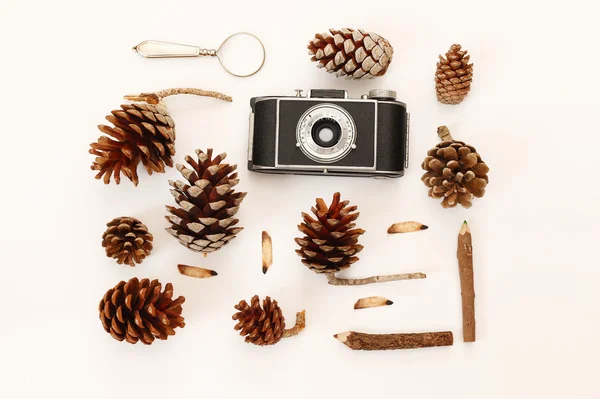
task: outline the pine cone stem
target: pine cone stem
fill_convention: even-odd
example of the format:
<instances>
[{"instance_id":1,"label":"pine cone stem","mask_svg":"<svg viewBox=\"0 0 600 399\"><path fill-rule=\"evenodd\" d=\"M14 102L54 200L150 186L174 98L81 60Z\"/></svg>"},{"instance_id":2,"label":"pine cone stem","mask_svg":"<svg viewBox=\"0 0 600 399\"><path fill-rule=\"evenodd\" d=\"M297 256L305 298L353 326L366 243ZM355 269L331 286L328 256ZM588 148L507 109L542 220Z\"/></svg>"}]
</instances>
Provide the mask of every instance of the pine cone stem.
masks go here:
<instances>
[{"instance_id":1,"label":"pine cone stem","mask_svg":"<svg viewBox=\"0 0 600 399\"><path fill-rule=\"evenodd\" d=\"M454 139L453 138L447 126L439 126L437 129L437 133L441 140L444 141L451 141Z\"/></svg>"},{"instance_id":2,"label":"pine cone stem","mask_svg":"<svg viewBox=\"0 0 600 399\"><path fill-rule=\"evenodd\" d=\"M232 102L232 98L229 96L219 92L211 91L207 91L202 89L190 88L173 88L171 89L167 89L152 93L143 93L136 95L127 95L123 97L127 100L134 101L144 101L150 104L156 104L161 100L169 96L187 94L201 96L210 97L229 102Z\"/></svg>"},{"instance_id":3,"label":"pine cone stem","mask_svg":"<svg viewBox=\"0 0 600 399\"><path fill-rule=\"evenodd\" d=\"M289 329L285 329L283 332L282 338L286 338L294 336L299 334L299 332L303 330L305 327L305 310L302 311L297 313L296 318L296 323L293 327Z\"/></svg>"},{"instance_id":4,"label":"pine cone stem","mask_svg":"<svg viewBox=\"0 0 600 399\"><path fill-rule=\"evenodd\" d=\"M426 274L419 272L411 273L397 274L381 276L374 276L366 278L358 279L353 279L339 278L333 273L327 273L328 281L330 285L364 285L374 283L380 283L394 281L405 280L418 279L422 279L426 278Z\"/></svg>"}]
</instances>

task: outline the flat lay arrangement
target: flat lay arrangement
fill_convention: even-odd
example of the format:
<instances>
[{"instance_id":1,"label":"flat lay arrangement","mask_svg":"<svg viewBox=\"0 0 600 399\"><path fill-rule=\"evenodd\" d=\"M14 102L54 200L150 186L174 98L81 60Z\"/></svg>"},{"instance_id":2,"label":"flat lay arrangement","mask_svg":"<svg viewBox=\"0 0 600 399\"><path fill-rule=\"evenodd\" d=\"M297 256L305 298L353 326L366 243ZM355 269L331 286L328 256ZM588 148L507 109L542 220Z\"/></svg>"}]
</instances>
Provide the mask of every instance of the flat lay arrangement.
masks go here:
<instances>
[{"instance_id":1,"label":"flat lay arrangement","mask_svg":"<svg viewBox=\"0 0 600 399\"><path fill-rule=\"evenodd\" d=\"M211 149L195 149L195 156L185 155L186 165L175 165L183 179L167 181L177 206L167 205L165 230L189 250L207 255L225 248L234 239L252 240L258 237L246 237L236 215L247 193L235 189L239 182L237 163L246 161L249 171L271 174L303 174L332 179L331 185L335 187L338 176L385 178L390 185L409 167L410 115L406 104L397 100L396 92L386 88L375 88L359 98L349 98L346 90L313 89L304 97L299 89L294 96L259 96L251 98L248 149L248 159L224 162L228 154ZM149 174L165 172L166 167L173 167L176 148L175 123L164 100L169 96L187 94L231 102L232 98L219 92L193 88L177 88L125 96L129 102L105 117L113 126L98 125L102 135L88 151L95 156L91 168L104 183L120 183L121 173L138 186L138 167L140 162ZM332 286L352 286L427 278L421 271L359 278L344 278L337 275L356 263L356 268L366 269L357 256L364 248L358 241L366 231L360 228L358 206L335 191L330 202L318 197L309 212L302 212L297 228L302 236L295 238L300 263L313 272L324 275ZM165 340L185 325L183 315L184 296L174 297L174 285L136 277L120 282L104 294L98 307L102 327L116 340L150 345L157 339ZM422 177L431 198L440 199L443 207L471 207L473 198L482 198L488 183L488 167L474 147L453 139L447 126L439 126L438 132L441 142L428 151L422 165L425 172ZM307 47L312 61L329 73L349 80L374 79L385 74L392 63L394 51L389 41L379 34L360 29L330 29L328 33L316 34ZM260 39L251 33L243 32L229 36L217 50L156 41L144 41L132 48L145 58L217 57L226 71L237 77L249 77L259 72L265 62L266 50ZM242 299L235 307L235 329L247 342L260 346L274 345L284 338L294 336L306 328L305 311L297 313L295 325L287 329L284 316L276 300L254 296L249 303ZM152 254L154 236L139 219L124 215L109 221L101 242L106 254L118 263L136 267ZM453 345L452 331L376 334L348 331L333 336L352 350L382 350L420 348ZM442 104L456 105L463 101L469 92L473 78L473 65L467 52L454 43L444 56L439 56L434 82L437 98ZM475 342L475 324L472 239L466 220L459 231L457 256L461 288L464 342ZM408 220L392 224L386 231L391 235L401 235L420 232L436 226ZM219 276L215 270L174 262L180 275L202 280ZM273 263L273 239L264 229L261 235L262 273L266 275ZM394 302L382 295L358 298L354 306L356 310L391 306ZM233 44L238 40L250 40L253 45ZM243 187L252 195L252 187Z\"/></svg>"}]
</instances>

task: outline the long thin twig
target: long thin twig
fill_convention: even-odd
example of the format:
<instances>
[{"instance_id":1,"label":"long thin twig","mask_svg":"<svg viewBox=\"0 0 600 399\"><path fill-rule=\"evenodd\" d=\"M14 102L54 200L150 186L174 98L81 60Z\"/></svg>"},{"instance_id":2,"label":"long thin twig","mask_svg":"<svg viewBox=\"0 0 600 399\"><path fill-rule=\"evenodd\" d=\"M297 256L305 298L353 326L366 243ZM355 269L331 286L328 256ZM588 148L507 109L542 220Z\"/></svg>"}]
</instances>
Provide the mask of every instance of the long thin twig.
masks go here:
<instances>
[{"instance_id":1,"label":"long thin twig","mask_svg":"<svg viewBox=\"0 0 600 399\"><path fill-rule=\"evenodd\" d=\"M339 278L333 273L327 273L328 281L330 285L362 285L374 283L380 283L394 281L405 280L418 279L422 279L426 278L426 273L417 272L415 273L411 273L397 274L381 276L374 276L366 278L359 279L347 278Z\"/></svg>"},{"instance_id":2,"label":"long thin twig","mask_svg":"<svg viewBox=\"0 0 600 399\"><path fill-rule=\"evenodd\" d=\"M297 313L296 318L296 323L293 327L289 329L285 329L283 332L283 336L281 337L285 338L297 335L301 331L305 328L305 310L302 311Z\"/></svg>"},{"instance_id":3,"label":"long thin twig","mask_svg":"<svg viewBox=\"0 0 600 399\"><path fill-rule=\"evenodd\" d=\"M185 94L210 97L229 102L232 102L232 97L219 92L203 90L204 89L188 88L174 88L170 89L167 89L152 93L143 93L136 95L127 95L123 97L127 100L134 101L144 101L150 104L157 104L164 98L168 97L168 96Z\"/></svg>"},{"instance_id":4,"label":"long thin twig","mask_svg":"<svg viewBox=\"0 0 600 399\"><path fill-rule=\"evenodd\" d=\"M442 346L449 346L453 345L453 334L449 331L437 332L415 333L379 334L371 334L349 331L343 333L335 334L334 337L351 349L356 350L382 350L409 349Z\"/></svg>"},{"instance_id":5,"label":"long thin twig","mask_svg":"<svg viewBox=\"0 0 600 399\"><path fill-rule=\"evenodd\" d=\"M458 246L457 253L461 290L463 325L463 338L464 342L474 342L476 338L475 306L474 302L475 298L473 270L472 237L466 220L462 225L458 237Z\"/></svg>"}]
</instances>

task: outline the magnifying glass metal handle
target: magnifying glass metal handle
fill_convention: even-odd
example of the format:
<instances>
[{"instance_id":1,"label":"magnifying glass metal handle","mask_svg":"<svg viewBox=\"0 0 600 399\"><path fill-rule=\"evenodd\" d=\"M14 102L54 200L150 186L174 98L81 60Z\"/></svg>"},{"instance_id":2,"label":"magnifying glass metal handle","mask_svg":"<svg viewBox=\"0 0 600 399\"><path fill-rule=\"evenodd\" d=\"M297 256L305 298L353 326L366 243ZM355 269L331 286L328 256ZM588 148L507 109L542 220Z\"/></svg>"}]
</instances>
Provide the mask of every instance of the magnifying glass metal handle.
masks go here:
<instances>
[{"instance_id":1,"label":"magnifying glass metal handle","mask_svg":"<svg viewBox=\"0 0 600 399\"><path fill-rule=\"evenodd\" d=\"M209 49L205 49L195 46L172 43L157 41L144 41L133 47L133 50L137 52L144 57L149 58L177 58L190 57L213 56L217 56L217 50Z\"/></svg>"}]
</instances>

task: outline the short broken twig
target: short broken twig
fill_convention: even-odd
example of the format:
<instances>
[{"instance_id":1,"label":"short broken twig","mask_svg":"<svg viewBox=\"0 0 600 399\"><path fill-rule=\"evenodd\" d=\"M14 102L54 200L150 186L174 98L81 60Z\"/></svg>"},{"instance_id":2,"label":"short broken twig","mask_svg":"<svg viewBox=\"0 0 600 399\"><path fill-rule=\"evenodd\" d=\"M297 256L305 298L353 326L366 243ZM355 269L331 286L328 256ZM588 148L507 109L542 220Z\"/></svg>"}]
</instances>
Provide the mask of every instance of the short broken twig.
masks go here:
<instances>
[{"instance_id":1,"label":"short broken twig","mask_svg":"<svg viewBox=\"0 0 600 399\"><path fill-rule=\"evenodd\" d=\"M393 304L393 301L383 297L377 296L371 296L373 297L362 298L357 301L354 305L354 309L363 309L375 307L388 306Z\"/></svg>"},{"instance_id":2,"label":"short broken twig","mask_svg":"<svg viewBox=\"0 0 600 399\"><path fill-rule=\"evenodd\" d=\"M428 226L414 221L409 221L403 222L396 223L390 226L387 231L388 234L395 234L413 232L424 230L428 229Z\"/></svg>"},{"instance_id":3,"label":"short broken twig","mask_svg":"<svg viewBox=\"0 0 600 399\"><path fill-rule=\"evenodd\" d=\"M449 331L437 332L415 333L379 334L370 334L351 331L343 332L333 336L351 349L356 350L384 350L407 349L443 346L451 346L453 343L453 334Z\"/></svg>"},{"instance_id":4,"label":"short broken twig","mask_svg":"<svg viewBox=\"0 0 600 399\"><path fill-rule=\"evenodd\" d=\"M188 265L178 264L177 267L180 273L184 275L196 278L208 278L219 275L216 271Z\"/></svg>"},{"instance_id":5,"label":"short broken twig","mask_svg":"<svg viewBox=\"0 0 600 399\"><path fill-rule=\"evenodd\" d=\"M296 316L296 323L293 327L289 329L285 329L283 332L282 338L287 338L293 336L298 335L298 333L304 329L306 324L305 321L305 310L302 311L297 313Z\"/></svg>"}]
</instances>

